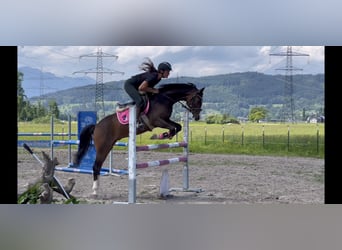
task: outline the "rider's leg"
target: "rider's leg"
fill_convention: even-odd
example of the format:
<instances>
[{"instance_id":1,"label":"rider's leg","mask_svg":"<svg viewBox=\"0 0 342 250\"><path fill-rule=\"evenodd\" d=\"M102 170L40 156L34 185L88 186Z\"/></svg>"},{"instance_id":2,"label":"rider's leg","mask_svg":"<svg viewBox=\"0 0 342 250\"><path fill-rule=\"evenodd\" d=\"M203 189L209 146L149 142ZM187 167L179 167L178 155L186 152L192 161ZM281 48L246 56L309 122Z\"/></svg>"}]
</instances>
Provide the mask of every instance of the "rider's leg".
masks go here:
<instances>
[{"instance_id":1,"label":"rider's leg","mask_svg":"<svg viewBox=\"0 0 342 250\"><path fill-rule=\"evenodd\" d=\"M140 116L140 119L151 132L153 130L153 126L150 123L149 119L146 115L146 114L143 113L145 106L145 104L142 98L141 97L141 102L137 102L137 119L138 121Z\"/></svg>"},{"instance_id":2,"label":"rider's leg","mask_svg":"<svg viewBox=\"0 0 342 250\"><path fill-rule=\"evenodd\" d=\"M124 85L124 87L127 93L134 101L136 105L137 109L136 111L137 115L137 119L139 122L139 116L142 121L148 128L150 130L154 129L153 128L150 124L148 117L144 114L140 115L141 111L142 113L145 107L145 102L140 92L136 90L136 88L131 84L130 84L129 80L127 80Z\"/></svg>"}]
</instances>

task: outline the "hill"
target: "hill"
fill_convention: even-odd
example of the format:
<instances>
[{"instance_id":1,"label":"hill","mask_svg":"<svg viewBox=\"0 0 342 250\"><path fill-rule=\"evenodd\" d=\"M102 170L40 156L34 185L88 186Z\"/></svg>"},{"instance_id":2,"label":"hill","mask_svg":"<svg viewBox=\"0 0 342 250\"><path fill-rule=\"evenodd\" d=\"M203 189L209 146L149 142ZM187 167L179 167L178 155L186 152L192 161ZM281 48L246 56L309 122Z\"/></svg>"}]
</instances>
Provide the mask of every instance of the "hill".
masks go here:
<instances>
[{"instance_id":1,"label":"hill","mask_svg":"<svg viewBox=\"0 0 342 250\"><path fill-rule=\"evenodd\" d=\"M18 70L23 73L24 77L23 76L22 86L25 91L25 95L29 98L35 97L46 94L79 86L84 86L95 83L95 80L91 78L86 76L80 77L69 77L67 76L63 77L59 77L49 72L45 72L35 68L27 67L20 67Z\"/></svg>"},{"instance_id":2,"label":"hill","mask_svg":"<svg viewBox=\"0 0 342 250\"><path fill-rule=\"evenodd\" d=\"M203 109L203 115L218 113L222 113L231 115L235 117L246 117L252 107L259 106L265 107L269 112L269 119L279 119L284 96L285 77L282 75L268 75L256 72L245 72L202 77L182 77L163 79L159 85L174 82L178 83L189 82L195 83L199 89L205 86ZM324 74L319 74L313 75L309 74L293 75L293 95L295 110L295 115L299 120L305 111L307 115L318 113L324 113ZM79 110L94 110L95 96L95 83L84 86L70 88L43 95L39 98L46 100L54 99L58 104L61 111L69 113L74 117ZM117 102L123 102L131 100L123 89L124 81L113 81L105 83L103 87L104 93L105 110L106 114L113 112ZM29 100L33 102L40 99L36 97ZM176 113L182 107L175 106Z\"/></svg>"}]
</instances>

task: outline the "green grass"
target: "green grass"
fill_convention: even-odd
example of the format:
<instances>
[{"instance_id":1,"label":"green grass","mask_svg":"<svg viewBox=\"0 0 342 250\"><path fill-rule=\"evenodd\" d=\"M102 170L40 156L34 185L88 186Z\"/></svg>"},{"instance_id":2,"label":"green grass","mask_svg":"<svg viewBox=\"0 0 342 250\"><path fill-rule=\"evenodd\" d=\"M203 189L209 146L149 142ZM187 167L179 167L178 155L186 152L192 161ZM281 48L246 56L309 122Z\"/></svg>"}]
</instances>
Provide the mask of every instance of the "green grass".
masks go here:
<instances>
[{"instance_id":1,"label":"green grass","mask_svg":"<svg viewBox=\"0 0 342 250\"><path fill-rule=\"evenodd\" d=\"M191 122L189 126L189 151L194 153L233 154L263 155L286 156L292 156L324 158L325 137L324 128L324 124L317 124L299 123L295 124L273 123L257 124L259 123L231 124L222 125L214 124L207 124L203 122ZM142 145L149 144L173 142L183 140L183 130L176 136L170 140L153 140L149 139L152 134L165 132L165 129L156 128L152 132L148 132L137 136L137 144ZM18 132L43 132L50 133L51 128L49 123L40 123L18 122ZM67 133L69 128L67 123L55 122L54 129L54 133ZM26 136L20 136L17 140L50 140L50 137L36 136L38 137ZM72 121L71 126L72 133L77 133L77 123ZM67 140L68 136L55 136L54 140ZM173 152L181 152L181 148L167 149ZM117 150L127 150L124 148L120 147L116 147ZM78 138L75 136L71 137L72 141ZM120 141L128 142L127 138Z\"/></svg>"}]
</instances>

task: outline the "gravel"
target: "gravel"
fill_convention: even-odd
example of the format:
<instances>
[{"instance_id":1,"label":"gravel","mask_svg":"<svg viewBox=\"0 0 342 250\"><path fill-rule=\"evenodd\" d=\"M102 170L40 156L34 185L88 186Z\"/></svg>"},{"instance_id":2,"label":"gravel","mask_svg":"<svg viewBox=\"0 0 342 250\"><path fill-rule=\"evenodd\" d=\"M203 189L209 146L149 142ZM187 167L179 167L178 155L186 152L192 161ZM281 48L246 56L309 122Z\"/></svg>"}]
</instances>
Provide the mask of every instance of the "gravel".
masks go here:
<instances>
[{"instance_id":1,"label":"gravel","mask_svg":"<svg viewBox=\"0 0 342 250\"><path fill-rule=\"evenodd\" d=\"M170 192L170 197L160 198L160 183L163 170L168 169L170 187L183 187L183 179L182 175L183 163L178 163L164 166L141 169L137 169L137 185L136 202L143 204L324 204L324 160L313 158L260 156L209 154L189 154L189 177L190 189L200 190L203 192L188 192L174 191ZM111 175L100 176L100 193L96 196L92 195L92 175L85 174L56 171L55 175L62 183L66 183L69 178L74 178L76 183L71 193L82 204L114 204L128 201L128 175L117 176ZM35 180L41 174L41 166L38 161L25 151L18 149L18 195L26 190L27 184ZM156 152L152 151L138 152L137 157L137 162L174 158L182 155L169 149L168 152ZM115 151L112 158L113 168L127 169L127 153L123 151ZM59 149L54 152L61 166L66 166L68 162L68 150ZM62 202L65 198L54 192L55 203ZM42 160L41 151L49 153L49 149L35 149L37 156ZM108 166L108 158L103 166Z\"/></svg>"}]
</instances>

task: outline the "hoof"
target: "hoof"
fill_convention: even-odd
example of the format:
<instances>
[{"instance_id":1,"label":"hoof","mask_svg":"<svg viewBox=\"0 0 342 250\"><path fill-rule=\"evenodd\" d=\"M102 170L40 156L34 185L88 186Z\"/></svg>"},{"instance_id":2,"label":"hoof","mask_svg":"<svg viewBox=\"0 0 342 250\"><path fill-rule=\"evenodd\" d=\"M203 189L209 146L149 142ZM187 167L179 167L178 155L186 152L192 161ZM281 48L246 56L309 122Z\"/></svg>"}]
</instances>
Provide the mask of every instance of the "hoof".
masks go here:
<instances>
[{"instance_id":1,"label":"hoof","mask_svg":"<svg viewBox=\"0 0 342 250\"><path fill-rule=\"evenodd\" d=\"M153 134L150 138L151 139L158 139L158 138L157 134Z\"/></svg>"},{"instance_id":2,"label":"hoof","mask_svg":"<svg viewBox=\"0 0 342 250\"><path fill-rule=\"evenodd\" d=\"M159 199L166 200L174 197L174 195L170 194L166 194L168 195L159 195Z\"/></svg>"},{"instance_id":3,"label":"hoof","mask_svg":"<svg viewBox=\"0 0 342 250\"><path fill-rule=\"evenodd\" d=\"M172 136L167 132L165 132L159 135L155 134L154 134L149 138L151 139L170 139L174 136Z\"/></svg>"},{"instance_id":4,"label":"hoof","mask_svg":"<svg viewBox=\"0 0 342 250\"><path fill-rule=\"evenodd\" d=\"M93 195L97 196L99 188L99 179L95 181L94 180L92 189L93 191L92 195Z\"/></svg>"}]
</instances>

